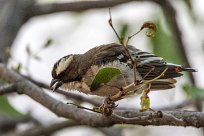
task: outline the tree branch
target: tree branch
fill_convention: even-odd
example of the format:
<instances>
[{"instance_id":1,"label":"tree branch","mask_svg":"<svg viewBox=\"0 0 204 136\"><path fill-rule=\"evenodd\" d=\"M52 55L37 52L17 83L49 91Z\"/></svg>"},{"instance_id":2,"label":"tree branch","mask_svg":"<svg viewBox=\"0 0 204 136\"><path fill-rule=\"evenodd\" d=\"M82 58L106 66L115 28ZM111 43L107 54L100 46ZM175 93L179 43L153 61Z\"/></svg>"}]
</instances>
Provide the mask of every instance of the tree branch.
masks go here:
<instances>
[{"instance_id":1,"label":"tree branch","mask_svg":"<svg viewBox=\"0 0 204 136\"><path fill-rule=\"evenodd\" d=\"M33 136L48 135L53 134L55 132L60 130L64 128L77 126L81 125L74 122L68 121L64 121L62 122L61 122L49 125L50 126L42 126L34 127L30 129L24 131L17 134L13 134L11 135L18 136Z\"/></svg>"},{"instance_id":2,"label":"tree branch","mask_svg":"<svg viewBox=\"0 0 204 136\"><path fill-rule=\"evenodd\" d=\"M85 97L81 96L83 95L75 94L59 89L58 89L54 92L56 92L65 96L66 98L79 101L80 102L86 102L91 104L95 106L100 106L102 103L103 102L99 100L95 100ZM23 76L24 77L40 87L50 90L50 89L49 85L46 84L35 80L30 78L31 77Z\"/></svg>"},{"instance_id":3,"label":"tree branch","mask_svg":"<svg viewBox=\"0 0 204 136\"><path fill-rule=\"evenodd\" d=\"M57 131L61 130L61 129L73 127L78 127L82 126L82 125L72 121L64 121L62 122L56 123L46 126L37 126L36 128L36 126L22 132L15 134L11 134L13 135L12 136L32 136L47 135L50 135L56 132ZM103 133L107 136L121 136L121 129L113 128L97 128L97 130L101 131ZM10 134L6 136L11 136Z\"/></svg>"},{"instance_id":4,"label":"tree branch","mask_svg":"<svg viewBox=\"0 0 204 136\"><path fill-rule=\"evenodd\" d=\"M147 0L99 0L95 1L79 1L75 2L61 3L55 3L39 5L35 5L32 9L32 16L48 14L60 12L67 11L81 11L91 9L103 8L107 8L130 2L137 1L149 1ZM157 1L155 0L148 0L151 1Z\"/></svg>"},{"instance_id":5,"label":"tree branch","mask_svg":"<svg viewBox=\"0 0 204 136\"><path fill-rule=\"evenodd\" d=\"M31 122L35 124L39 124L39 122L35 119L33 117L29 116L18 117L18 118L7 115L1 113L0 116L0 133L12 131L15 129L18 124L22 123L26 123Z\"/></svg>"},{"instance_id":6,"label":"tree branch","mask_svg":"<svg viewBox=\"0 0 204 136\"><path fill-rule=\"evenodd\" d=\"M16 36L18 31L23 24L28 20L30 8L34 5L34 1L20 0L0 0L0 14L1 12L0 20L0 61L7 62L7 61L10 56L10 48Z\"/></svg>"},{"instance_id":7,"label":"tree branch","mask_svg":"<svg viewBox=\"0 0 204 136\"><path fill-rule=\"evenodd\" d=\"M0 95L2 95L10 93L16 92L16 85L14 84L8 84L0 86Z\"/></svg>"},{"instance_id":8,"label":"tree branch","mask_svg":"<svg viewBox=\"0 0 204 136\"><path fill-rule=\"evenodd\" d=\"M54 13L66 11L79 11L91 9L112 7L117 5L126 3L134 1L145 1L156 2L160 0L108 0L88 1L81 1L75 2L63 3L41 4L36 4L36 0L27 1L29 0L0 0L0 14L1 12L0 21L0 62L7 62L7 61L10 56L10 50L13 42L18 32L18 31L21 27L26 21L34 16L36 16Z\"/></svg>"},{"instance_id":9,"label":"tree branch","mask_svg":"<svg viewBox=\"0 0 204 136\"><path fill-rule=\"evenodd\" d=\"M149 112L151 111L145 112L133 111L127 110L123 111L115 110L113 114L111 116L107 117L97 113L88 112L88 111L80 109L75 106L65 104L51 97L47 94L40 88L34 84L13 71L7 68L2 64L0 64L0 77L7 81L14 82L17 84L17 92L20 93L27 95L47 108L58 116L68 118L76 121L81 124L86 125L98 127L106 127L111 126L115 124L134 124L146 126L147 125L158 125L156 126L162 125L181 126L185 126L204 127L204 113L199 112L183 111L163 111L159 113L161 114L157 114L157 112Z\"/></svg>"}]
</instances>

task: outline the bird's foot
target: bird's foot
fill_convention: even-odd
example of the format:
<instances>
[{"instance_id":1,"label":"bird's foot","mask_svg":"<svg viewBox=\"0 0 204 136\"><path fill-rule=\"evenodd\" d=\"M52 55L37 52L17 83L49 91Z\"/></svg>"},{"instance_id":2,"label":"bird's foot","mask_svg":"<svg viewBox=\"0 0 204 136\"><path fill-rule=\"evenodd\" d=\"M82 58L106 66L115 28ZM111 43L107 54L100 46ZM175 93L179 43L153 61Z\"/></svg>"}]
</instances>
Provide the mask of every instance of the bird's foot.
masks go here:
<instances>
[{"instance_id":1,"label":"bird's foot","mask_svg":"<svg viewBox=\"0 0 204 136\"><path fill-rule=\"evenodd\" d=\"M113 112L113 109L117 107L119 105L116 105L114 101L112 101L110 97L108 97L104 100L103 104L99 107L96 107L92 110L94 110L101 113L106 116L110 116Z\"/></svg>"},{"instance_id":2,"label":"bird's foot","mask_svg":"<svg viewBox=\"0 0 204 136\"><path fill-rule=\"evenodd\" d=\"M135 81L134 82L135 87L136 86L141 84L143 80L137 80Z\"/></svg>"}]
</instances>

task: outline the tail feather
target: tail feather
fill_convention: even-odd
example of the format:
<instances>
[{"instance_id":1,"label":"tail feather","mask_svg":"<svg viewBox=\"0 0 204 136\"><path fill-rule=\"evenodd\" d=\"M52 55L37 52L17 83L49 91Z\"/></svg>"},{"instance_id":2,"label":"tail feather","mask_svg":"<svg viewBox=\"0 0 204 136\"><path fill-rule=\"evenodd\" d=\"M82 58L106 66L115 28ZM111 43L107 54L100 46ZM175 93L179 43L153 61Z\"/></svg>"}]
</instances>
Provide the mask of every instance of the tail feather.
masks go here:
<instances>
[{"instance_id":1,"label":"tail feather","mask_svg":"<svg viewBox=\"0 0 204 136\"><path fill-rule=\"evenodd\" d=\"M170 78L168 79L159 79L155 81L152 83L151 84L151 90L163 90L170 89L175 87L175 83L177 82L176 79Z\"/></svg>"},{"instance_id":2,"label":"tail feather","mask_svg":"<svg viewBox=\"0 0 204 136\"><path fill-rule=\"evenodd\" d=\"M166 79L179 77L183 75L182 73L169 73L167 72L163 75L165 76L160 77L160 79ZM150 80L160 75L162 72L158 72L157 74L151 74L146 77L145 76L145 80ZM145 75L146 74L142 74L140 75ZM142 77L143 77L144 76L142 76Z\"/></svg>"},{"instance_id":3,"label":"tail feather","mask_svg":"<svg viewBox=\"0 0 204 136\"><path fill-rule=\"evenodd\" d=\"M148 80L150 80L158 76L167 68L169 69L165 72L164 76L161 76L160 79L164 79L173 78L179 77L183 75L181 72L185 71L188 72L196 72L196 70L192 68L187 68L180 65L173 64L169 63L164 64L159 66L154 66L155 67L154 70L150 71L151 70L153 66L148 66L142 67L138 67L138 70L141 76L146 78L143 79ZM150 74L147 74L148 73Z\"/></svg>"},{"instance_id":4,"label":"tail feather","mask_svg":"<svg viewBox=\"0 0 204 136\"><path fill-rule=\"evenodd\" d=\"M159 84L152 83L151 86L150 90L151 89L153 91L161 90L165 90L175 88L175 84L167 84L163 83Z\"/></svg>"},{"instance_id":5,"label":"tail feather","mask_svg":"<svg viewBox=\"0 0 204 136\"><path fill-rule=\"evenodd\" d=\"M138 70L142 77L144 77L145 80L151 80L157 77L167 68L168 68L164 75L160 77L160 78L156 80L151 83L151 90L163 90L170 89L175 87L176 79L173 79L179 77L183 75L181 72L185 71L188 72L196 72L196 70L192 68L187 68L180 65L170 64L172 63L166 63L166 64L158 66L155 66L154 70L150 71L152 67L150 67L146 66L142 68L142 67L138 69ZM150 74L147 74L148 73Z\"/></svg>"},{"instance_id":6,"label":"tail feather","mask_svg":"<svg viewBox=\"0 0 204 136\"><path fill-rule=\"evenodd\" d=\"M171 69L175 70L179 69L179 72L185 71L188 72L196 72L198 71L192 68L184 67L183 66L170 63L166 63L168 64L166 66L169 68L167 69Z\"/></svg>"},{"instance_id":7,"label":"tail feather","mask_svg":"<svg viewBox=\"0 0 204 136\"><path fill-rule=\"evenodd\" d=\"M197 72L197 70L192 68L188 68L182 67L182 71L193 72Z\"/></svg>"}]
</instances>

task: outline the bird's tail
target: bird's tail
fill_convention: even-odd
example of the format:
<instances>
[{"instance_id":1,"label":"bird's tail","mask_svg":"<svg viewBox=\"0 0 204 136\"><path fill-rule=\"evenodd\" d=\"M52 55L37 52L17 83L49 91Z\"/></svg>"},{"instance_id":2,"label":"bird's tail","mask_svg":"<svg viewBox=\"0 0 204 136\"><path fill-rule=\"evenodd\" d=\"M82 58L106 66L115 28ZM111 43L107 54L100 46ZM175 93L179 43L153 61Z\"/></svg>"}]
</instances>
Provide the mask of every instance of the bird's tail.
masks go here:
<instances>
[{"instance_id":1,"label":"bird's tail","mask_svg":"<svg viewBox=\"0 0 204 136\"><path fill-rule=\"evenodd\" d=\"M156 80L151 83L151 89L154 90L163 90L173 88L175 87L176 79L173 78L179 77L183 75L181 72L185 71L188 72L196 72L196 70L192 68L187 68L180 65L170 64L172 63L167 63L165 67L169 69L164 73L164 75L160 77L160 78ZM161 68L155 68L155 70L158 71L154 73L158 73L160 74L156 74L150 78L154 77L155 79L156 75L157 75L157 76L162 73L162 70L160 69L165 69L160 67Z\"/></svg>"},{"instance_id":2,"label":"bird's tail","mask_svg":"<svg viewBox=\"0 0 204 136\"><path fill-rule=\"evenodd\" d=\"M164 75L165 76L163 76L159 79L163 79L174 78L179 77L183 75L182 71L183 73L183 71L188 72L196 72L196 70L192 68L182 67L184 66L168 63L164 66L159 68L156 67L155 69L157 74L156 74L154 75L156 78L156 75L158 76L165 68L168 68Z\"/></svg>"},{"instance_id":3,"label":"bird's tail","mask_svg":"<svg viewBox=\"0 0 204 136\"><path fill-rule=\"evenodd\" d=\"M168 79L159 79L151 83L151 90L154 90L152 91L157 90L163 90L170 89L175 87L175 83L177 82L176 79L170 78Z\"/></svg>"},{"instance_id":4,"label":"bird's tail","mask_svg":"<svg viewBox=\"0 0 204 136\"><path fill-rule=\"evenodd\" d=\"M182 67L182 71L193 72L197 72L197 70L192 68L188 68Z\"/></svg>"}]
</instances>

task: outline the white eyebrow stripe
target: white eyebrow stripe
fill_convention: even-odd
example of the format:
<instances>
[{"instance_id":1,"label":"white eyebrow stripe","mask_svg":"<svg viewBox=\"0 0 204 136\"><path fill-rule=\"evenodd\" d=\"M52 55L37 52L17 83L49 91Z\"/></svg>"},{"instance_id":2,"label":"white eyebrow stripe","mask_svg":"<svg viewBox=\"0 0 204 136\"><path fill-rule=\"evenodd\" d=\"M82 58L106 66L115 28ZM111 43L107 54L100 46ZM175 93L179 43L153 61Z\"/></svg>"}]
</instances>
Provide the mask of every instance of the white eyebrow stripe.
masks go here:
<instances>
[{"instance_id":1,"label":"white eyebrow stripe","mask_svg":"<svg viewBox=\"0 0 204 136\"><path fill-rule=\"evenodd\" d=\"M66 70L66 69L72 61L73 60L73 56L69 56L67 59L66 57L61 59L58 64L55 71L56 71L57 76L58 75L65 70Z\"/></svg>"}]
</instances>

